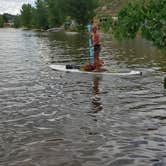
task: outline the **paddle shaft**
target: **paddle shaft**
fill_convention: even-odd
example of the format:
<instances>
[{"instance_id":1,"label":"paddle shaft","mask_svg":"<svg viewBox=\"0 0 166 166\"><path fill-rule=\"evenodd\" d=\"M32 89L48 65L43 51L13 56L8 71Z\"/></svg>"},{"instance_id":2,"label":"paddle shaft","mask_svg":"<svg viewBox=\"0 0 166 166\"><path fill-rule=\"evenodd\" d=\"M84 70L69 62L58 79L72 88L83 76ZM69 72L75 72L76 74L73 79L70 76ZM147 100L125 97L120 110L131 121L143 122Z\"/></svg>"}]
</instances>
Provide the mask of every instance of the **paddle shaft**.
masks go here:
<instances>
[{"instance_id":1,"label":"paddle shaft","mask_svg":"<svg viewBox=\"0 0 166 166\"><path fill-rule=\"evenodd\" d=\"M92 27L90 23L87 25L87 28L89 35L88 43L89 47L89 55L90 63L93 64L94 64L93 50L92 45L93 45L91 37L91 31Z\"/></svg>"}]
</instances>

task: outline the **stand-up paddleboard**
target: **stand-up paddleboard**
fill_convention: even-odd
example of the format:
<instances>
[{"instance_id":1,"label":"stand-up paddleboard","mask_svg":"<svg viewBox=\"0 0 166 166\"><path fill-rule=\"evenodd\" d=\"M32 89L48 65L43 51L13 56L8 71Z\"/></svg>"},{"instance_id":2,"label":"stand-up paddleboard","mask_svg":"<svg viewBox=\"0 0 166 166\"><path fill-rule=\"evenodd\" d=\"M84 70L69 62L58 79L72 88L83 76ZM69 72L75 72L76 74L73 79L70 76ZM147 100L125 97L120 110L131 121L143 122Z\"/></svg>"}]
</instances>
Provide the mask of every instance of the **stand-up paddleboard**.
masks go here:
<instances>
[{"instance_id":1,"label":"stand-up paddleboard","mask_svg":"<svg viewBox=\"0 0 166 166\"><path fill-rule=\"evenodd\" d=\"M142 72L133 70L128 71L130 70L114 69L108 69L108 71L102 72L94 72L84 71L80 70L78 66L76 66L72 68L68 68L68 65L50 65L50 68L57 71L69 72L74 73L74 72L77 73L93 74L98 75L117 75L121 76L134 75L142 75Z\"/></svg>"}]
</instances>

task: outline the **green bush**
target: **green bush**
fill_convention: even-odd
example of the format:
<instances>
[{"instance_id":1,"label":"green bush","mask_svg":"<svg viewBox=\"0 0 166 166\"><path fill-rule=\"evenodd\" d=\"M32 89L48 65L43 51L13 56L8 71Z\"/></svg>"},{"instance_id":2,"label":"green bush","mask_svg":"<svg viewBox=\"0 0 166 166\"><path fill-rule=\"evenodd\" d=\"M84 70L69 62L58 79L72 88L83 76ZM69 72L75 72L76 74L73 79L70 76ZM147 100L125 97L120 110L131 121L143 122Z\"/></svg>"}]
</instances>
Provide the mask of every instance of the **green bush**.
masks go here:
<instances>
[{"instance_id":1,"label":"green bush","mask_svg":"<svg viewBox=\"0 0 166 166\"><path fill-rule=\"evenodd\" d=\"M113 18L110 16L103 16L105 17L101 17L100 21L101 19L101 25L104 32L109 32L113 22Z\"/></svg>"},{"instance_id":2,"label":"green bush","mask_svg":"<svg viewBox=\"0 0 166 166\"><path fill-rule=\"evenodd\" d=\"M161 48L166 47L166 0L159 1L157 0L149 0L149 2L147 6L143 8L144 10L145 16L144 23L143 23L141 28L142 32L142 36L147 39L151 41L157 46Z\"/></svg>"},{"instance_id":3,"label":"green bush","mask_svg":"<svg viewBox=\"0 0 166 166\"><path fill-rule=\"evenodd\" d=\"M132 3L129 4L119 12L118 19L113 29L114 29L114 34L117 39L132 38L134 38L139 31L141 35L148 40L152 41L156 46L162 48L166 47L166 0L158 1L160 0L140 0L139 2L131 4Z\"/></svg>"},{"instance_id":4,"label":"green bush","mask_svg":"<svg viewBox=\"0 0 166 166\"><path fill-rule=\"evenodd\" d=\"M133 4L129 3L128 6L127 6L120 11L118 15L118 19L115 23L115 25L113 29L114 30L114 34L116 38L122 40L124 38L135 38L136 35L139 30L141 23L144 17L143 13L141 12L140 7L138 4Z\"/></svg>"}]
</instances>

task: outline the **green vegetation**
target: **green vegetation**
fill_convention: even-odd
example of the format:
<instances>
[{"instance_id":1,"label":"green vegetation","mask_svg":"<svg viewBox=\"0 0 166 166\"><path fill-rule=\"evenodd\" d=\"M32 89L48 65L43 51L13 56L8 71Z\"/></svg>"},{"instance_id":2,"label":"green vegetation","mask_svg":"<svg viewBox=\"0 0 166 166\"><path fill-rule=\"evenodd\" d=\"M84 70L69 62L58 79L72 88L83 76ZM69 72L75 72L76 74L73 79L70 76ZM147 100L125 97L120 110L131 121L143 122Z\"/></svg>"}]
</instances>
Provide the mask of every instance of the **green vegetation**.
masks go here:
<instances>
[{"instance_id":1,"label":"green vegetation","mask_svg":"<svg viewBox=\"0 0 166 166\"><path fill-rule=\"evenodd\" d=\"M65 10L66 5L65 0L45 0L45 1L48 6L47 10L48 14L48 25L50 28L62 25L66 14L66 8Z\"/></svg>"},{"instance_id":2,"label":"green vegetation","mask_svg":"<svg viewBox=\"0 0 166 166\"><path fill-rule=\"evenodd\" d=\"M67 0L67 9L66 7L68 15L70 15L72 19L74 19L81 27L82 28L91 20L92 20L96 13L95 14L95 9L97 8L99 4L98 0Z\"/></svg>"},{"instance_id":3,"label":"green vegetation","mask_svg":"<svg viewBox=\"0 0 166 166\"><path fill-rule=\"evenodd\" d=\"M14 21L13 20L15 17L15 15L7 14L9 13L4 13L3 16L4 22L7 23L10 21Z\"/></svg>"},{"instance_id":4,"label":"green vegetation","mask_svg":"<svg viewBox=\"0 0 166 166\"><path fill-rule=\"evenodd\" d=\"M121 10L118 15L118 19L116 23L115 22L114 30L114 34L116 38L122 40L120 39L127 38L135 38L136 35L144 18L143 17L143 13L141 12L141 8L139 4L133 4L129 3L126 7Z\"/></svg>"},{"instance_id":5,"label":"green vegetation","mask_svg":"<svg viewBox=\"0 0 166 166\"><path fill-rule=\"evenodd\" d=\"M4 21L3 16L0 16L0 27L3 27L4 23Z\"/></svg>"},{"instance_id":6,"label":"green vegetation","mask_svg":"<svg viewBox=\"0 0 166 166\"><path fill-rule=\"evenodd\" d=\"M21 16L17 15L14 19L14 26L15 28L19 28L21 25Z\"/></svg>"},{"instance_id":7,"label":"green vegetation","mask_svg":"<svg viewBox=\"0 0 166 166\"><path fill-rule=\"evenodd\" d=\"M115 23L114 30L115 37L119 39L130 38L134 38L138 32L145 38L148 40L152 41L155 45L161 48L166 47L166 0L159 1L155 0L138 0L140 1L134 3L130 3L118 13L118 21Z\"/></svg>"},{"instance_id":8,"label":"green vegetation","mask_svg":"<svg viewBox=\"0 0 166 166\"><path fill-rule=\"evenodd\" d=\"M95 15L95 10L98 6L98 0L55 0L36 0L35 5L36 3L35 7L33 7L29 4L23 4L21 11L21 15L16 17L15 22L16 23L15 27L21 26L29 28L35 28L46 29L61 26L65 21L65 19L70 17L73 20L83 29L84 27L88 22L88 21L92 20Z\"/></svg>"},{"instance_id":9,"label":"green vegetation","mask_svg":"<svg viewBox=\"0 0 166 166\"><path fill-rule=\"evenodd\" d=\"M113 30L114 36L118 39L123 40L121 39L135 38L138 33L143 37L153 42L157 46L162 48L166 46L166 0L158 1L160 0L55 0L36 0L34 8L29 4L24 4L21 10L21 14L14 19L15 27L24 27L42 29L47 29L60 26L64 24L65 28L67 29L72 21L75 21L77 28L82 29L84 28L86 24L96 16L102 15L105 20L100 23L101 27L104 32L108 32L110 30L110 26ZM114 11L118 11L118 20L113 20L110 14L116 15ZM2 22L2 18L0 18L0 24ZM105 6L107 8L101 8ZM112 9L115 8L115 10Z\"/></svg>"},{"instance_id":10,"label":"green vegetation","mask_svg":"<svg viewBox=\"0 0 166 166\"><path fill-rule=\"evenodd\" d=\"M48 14L46 2L42 0L37 0L36 3L36 9L33 8L32 12L33 14L32 25L35 25L36 28L48 29L49 25L48 27L48 21L47 17L48 19Z\"/></svg>"},{"instance_id":11,"label":"green vegetation","mask_svg":"<svg viewBox=\"0 0 166 166\"><path fill-rule=\"evenodd\" d=\"M20 16L21 20L21 23L26 27L30 28L32 25L33 10L32 6L29 4L23 4L21 11L21 18Z\"/></svg>"},{"instance_id":12,"label":"green vegetation","mask_svg":"<svg viewBox=\"0 0 166 166\"><path fill-rule=\"evenodd\" d=\"M111 27L113 23L113 19L112 16L108 15L104 16L103 15L100 19L101 24L100 22L102 30L105 32L109 32Z\"/></svg>"},{"instance_id":13,"label":"green vegetation","mask_svg":"<svg viewBox=\"0 0 166 166\"><path fill-rule=\"evenodd\" d=\"M151 0L150 1L150 2L147 6L142 9L144 12L145 18L143 23L141 27L142 32L142 36L149 40L153 41L153 43L159 47L166 47L166 0L159 1Z\"/></svg>"}]
</instances>

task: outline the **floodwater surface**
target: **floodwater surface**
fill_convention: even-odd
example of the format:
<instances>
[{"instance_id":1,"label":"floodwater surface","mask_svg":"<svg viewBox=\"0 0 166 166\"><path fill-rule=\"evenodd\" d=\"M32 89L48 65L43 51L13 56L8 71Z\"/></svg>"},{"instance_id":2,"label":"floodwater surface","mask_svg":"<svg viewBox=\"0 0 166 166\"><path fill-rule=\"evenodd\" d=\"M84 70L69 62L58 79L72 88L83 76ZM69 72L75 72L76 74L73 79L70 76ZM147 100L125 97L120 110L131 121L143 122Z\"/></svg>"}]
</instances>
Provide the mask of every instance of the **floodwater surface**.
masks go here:
<instances>
[{"instance_id":1,"label":"floodwater surface","mask_svg":"<svg viewBox=\"0 0 166 166\"><path fill-rule=\"evenodd\" d=\"M49 67L50 64L84 64L88 61L87 40L86 35L74 33L45 33L13 29L0 29L0 165L5 166L108 166L166 166L166 93L163 87L163 81L166 68L166 52L158 50L148 42L138 37L134 40L118 42L113 39L108 35L102 35L102 45L101 58L105 61L105 66L115 69L120 69L139 70L143 72L143 76L102 76L74 73L69 73L53 71Z\"/></svg>"}]
</instances>

